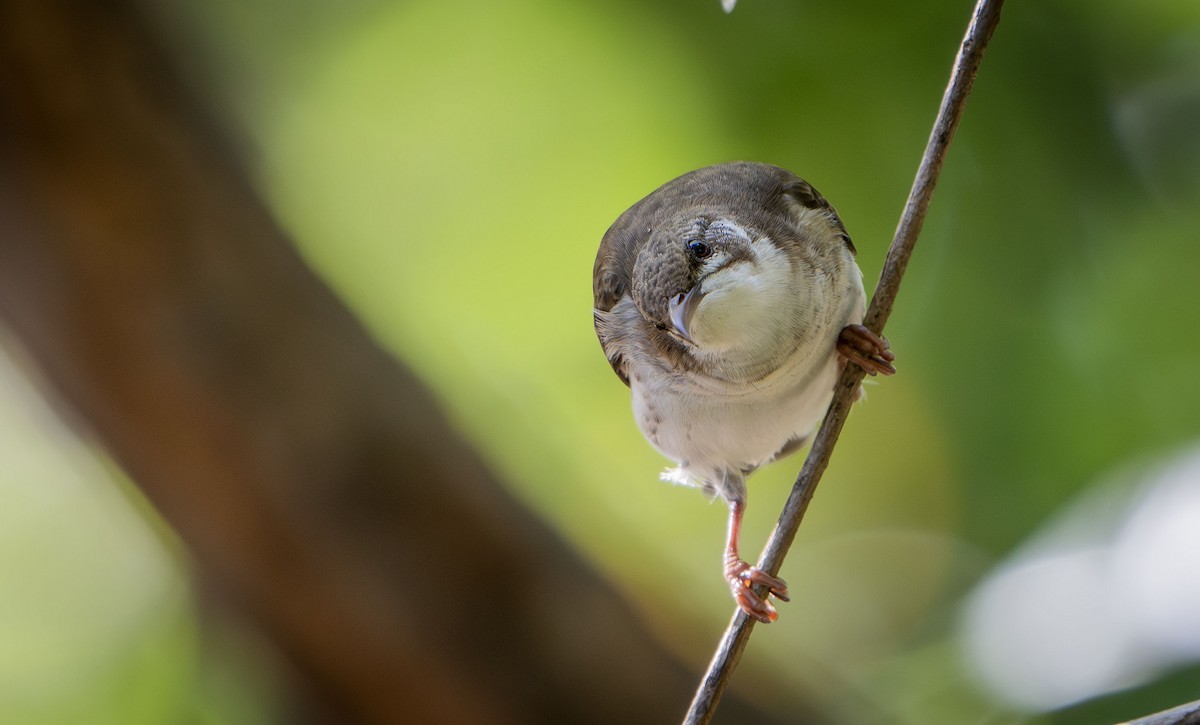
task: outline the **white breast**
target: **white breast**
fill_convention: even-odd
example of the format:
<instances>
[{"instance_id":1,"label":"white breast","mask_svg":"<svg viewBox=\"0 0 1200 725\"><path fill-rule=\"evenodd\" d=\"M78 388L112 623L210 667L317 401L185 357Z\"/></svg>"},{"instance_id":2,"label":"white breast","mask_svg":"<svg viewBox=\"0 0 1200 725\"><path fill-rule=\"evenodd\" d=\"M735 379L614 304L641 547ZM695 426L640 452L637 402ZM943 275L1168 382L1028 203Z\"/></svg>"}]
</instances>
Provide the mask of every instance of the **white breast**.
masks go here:
<instances>
[{"instance_id":1,"label":"white breast","mask_svg":"<svg viewBox=\"0 0 1200 725\"><path fill-rule=\"evenodd\" d=\"M696 479L692 485L715 484L710 479L724 471L748 471L765 464L789 441L809 435L819 422L829 404L838 373L837 358L831 339L830 344L798 355L775 375L770 383L757 388L750 385L730 385L726 391L718 392L706 385L704 390L677 376L667 376L650 369L633 384L633 408L639 428L655 447Z\"/></svg>"},{"instance_id":2,"label":"white breast","mask_svg":"<svg viewBox=\"0 0 1200 725\"><path fill-rule=\"evenodd\" d=\"M669 372L656 365L636 365L631 382L634 414L639 428L656 449L680 466L664 474L665 480L704 488L727 498L744 496L743 474L769 462L788 442L808 437L818 425L829 404L839 372L836 342L839 331L848 324L862 322L864 303L860 276L855 266L846 280L839 280L842 293L828 296L832 303L815 319L808 319L804 336L790 356L772 373L752 382L731 382L704 375Z\"/></svg>"}]
</instances>

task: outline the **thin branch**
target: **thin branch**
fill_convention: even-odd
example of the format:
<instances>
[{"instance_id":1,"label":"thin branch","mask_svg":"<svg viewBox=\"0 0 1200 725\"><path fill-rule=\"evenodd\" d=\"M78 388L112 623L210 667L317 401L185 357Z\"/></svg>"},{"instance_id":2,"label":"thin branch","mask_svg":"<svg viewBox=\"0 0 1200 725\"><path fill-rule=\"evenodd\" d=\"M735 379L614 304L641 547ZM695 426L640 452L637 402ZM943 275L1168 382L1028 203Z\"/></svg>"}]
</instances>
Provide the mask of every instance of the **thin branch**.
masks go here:
<instances>
[{"instance_id":1,"label":"thin branch","mask_svg":"<svg viewBox=\"0 0 1200 725\"><path fill-rule=\"evenodd\" d=\"M950 142L958 125L989 39L998 23L1003 0L979 0L959 51L927 145L886 259L872 302L865 316L864 324L879 334L890 315L899 286L921 228ZM761 568L772 575L777 574L828 462L864 373L858 366L848 365L840 380L830 407L759 562ZM685 725L702 725L709 722L748 641L754 621L739 610L728 627L691 704L684 721Z\"/></svg>"},{"instance_id":2,"label":"thin branch","mask_svg":"<svg viewBox=\"0 0 1200 725\"><path fill-rule=\"evenodd\" d=\"M1195 701L1177 707L1123 723L1121 725L1200 725L1200 701Z\"/></svg>"}]
</instances>

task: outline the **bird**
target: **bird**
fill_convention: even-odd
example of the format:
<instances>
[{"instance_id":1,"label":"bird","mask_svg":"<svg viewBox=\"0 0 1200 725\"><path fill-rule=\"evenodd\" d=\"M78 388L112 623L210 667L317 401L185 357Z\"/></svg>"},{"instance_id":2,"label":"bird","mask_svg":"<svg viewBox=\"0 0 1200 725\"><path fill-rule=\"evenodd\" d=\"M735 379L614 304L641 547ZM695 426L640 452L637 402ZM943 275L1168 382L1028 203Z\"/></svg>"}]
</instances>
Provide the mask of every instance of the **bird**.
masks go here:
<instances>
[{"instance_id":1,"label":"bird","mask_svg":"<svg viewBox=\"0 0 1200 725\"><path fill-rule=\"evenodd\" d=\"M746 477L759 468L802 449L826 412L842 369L851 362L871 375L896 373L889 342L862 325L866 300L855 248L835 208L810 184L786 169L765 163L738 161L699 168L666 183L622 213L602 237L593 270L594 328L610 366L630 390L635 423L651 445L676 465L660 474L664 481L697 488L730 507L722 569L738 607L759 622L770 623L779 615L770 598L789 601L787 583L740 558L739 541L747 499Z\"/></svg>"}]
</instances>

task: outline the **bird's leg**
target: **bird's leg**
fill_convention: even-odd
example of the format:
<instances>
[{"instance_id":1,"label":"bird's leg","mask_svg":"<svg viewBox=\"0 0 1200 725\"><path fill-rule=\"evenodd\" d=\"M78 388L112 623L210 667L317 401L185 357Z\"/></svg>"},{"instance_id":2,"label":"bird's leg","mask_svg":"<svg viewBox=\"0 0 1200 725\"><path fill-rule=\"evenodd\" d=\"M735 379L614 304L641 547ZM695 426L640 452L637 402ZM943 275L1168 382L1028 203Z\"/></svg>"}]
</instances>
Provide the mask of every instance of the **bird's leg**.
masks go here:
<instances>
[{"instance_id":1,"label":"bird's leg","mask_svg":"<svg viewBox=\"0 0 1200 725\"><path fill-rule=\"evenodd\" d=\"M852 324L843 328L839 334L836 346L838 353L845 359L861 367L867 374L874 375L879 374L890 375L895 373L896 369L892 364L895 359L887 340L860 324Z\"/></svg>"},{"instance_id":2,"label":"bird's leg","mask_svg":"<svg viewBox=\"0 0 1200 725\"><path fill-rule=\"evenodd\" d=\"M778 616L776 609L767 599L766 595L773 595L783 601L789 601L787 586L783 580L769 574L757 567L752 566L740 558L738 551L740 532L745 506L745 501L735 501L730 503L730 514L724 566L725 575L730 585L731 591L738 605L746 614L763 623L774 622ZM767 594L761 596L752 589L756 585L761 585L767 588Z\"/></svg>"}]
</instances>

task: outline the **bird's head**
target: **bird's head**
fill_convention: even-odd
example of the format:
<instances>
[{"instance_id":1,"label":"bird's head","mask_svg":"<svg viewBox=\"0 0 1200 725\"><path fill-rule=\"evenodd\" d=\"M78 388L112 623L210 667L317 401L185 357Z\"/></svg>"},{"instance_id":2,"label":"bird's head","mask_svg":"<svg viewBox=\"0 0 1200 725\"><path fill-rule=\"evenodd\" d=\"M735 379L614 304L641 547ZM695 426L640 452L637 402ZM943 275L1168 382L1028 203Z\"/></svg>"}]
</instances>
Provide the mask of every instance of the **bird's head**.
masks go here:
<instances>
[{"instance_id":1,"label":"bird's head","mask_svg":"<svg viewBox=\"0 0 1200 725\"><path fill-rule=\"evenodd\" d=\"M644 318L688 348L695 358L738 366L758 361L769 363L795 349L811 320L820 319L828 297L829 267L823 257L849 258L844 230L836 216L823 209L796 206L783 216L757 208L746 213L707 213L695 208L676 214L654 231L638 257L633 272L633 300Z\"/></svg>"}]
</instances>

